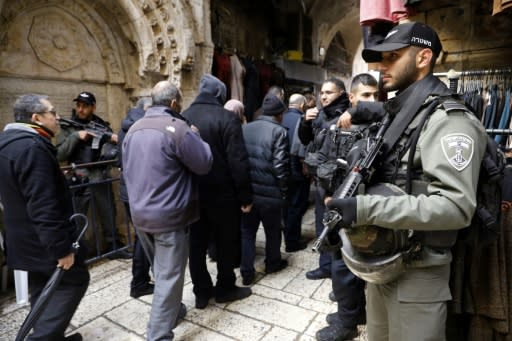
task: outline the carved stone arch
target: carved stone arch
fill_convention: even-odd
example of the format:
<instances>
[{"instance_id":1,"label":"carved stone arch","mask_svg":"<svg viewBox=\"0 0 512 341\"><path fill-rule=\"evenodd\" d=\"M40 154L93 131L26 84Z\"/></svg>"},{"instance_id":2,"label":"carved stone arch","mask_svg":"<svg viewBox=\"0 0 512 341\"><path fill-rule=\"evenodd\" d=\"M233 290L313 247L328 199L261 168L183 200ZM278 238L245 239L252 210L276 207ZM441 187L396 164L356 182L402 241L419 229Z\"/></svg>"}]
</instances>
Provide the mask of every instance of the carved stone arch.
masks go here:
<instances>
[{"instance_id":1,"label":"carved stone arch","mask_svg":"<svg viewBox=\"0 0 512 341\"><path fill-rule=\"evenodd\" d=\"M328 25L320 25L317 32L318 49L323 48L324 56L319 56L319 60L322 65L335 65L340 57L339 53L340 51L345 55L343 63L344 67L339 68L343 73L350 74L352 68L351 66L354 60L358 47L362 40L362 30L358 20L359 16L359 8L349 8L345 15L335 22Z\"/></svg>"}]
</instances>

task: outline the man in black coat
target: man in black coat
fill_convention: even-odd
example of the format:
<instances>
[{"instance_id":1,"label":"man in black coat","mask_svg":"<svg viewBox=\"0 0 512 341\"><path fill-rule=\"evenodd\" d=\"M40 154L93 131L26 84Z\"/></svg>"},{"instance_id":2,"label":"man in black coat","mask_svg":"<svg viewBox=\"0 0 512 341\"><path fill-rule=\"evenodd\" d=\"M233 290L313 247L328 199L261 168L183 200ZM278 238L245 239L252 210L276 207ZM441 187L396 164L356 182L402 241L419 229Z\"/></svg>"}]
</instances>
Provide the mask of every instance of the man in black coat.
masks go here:
<instances>
[{"instance_id":1,"label":"man in black coat","mask_svg":"<svg viewBox=\"0 0 512 341\"><path fill-rule=\"evenodd\" d=\"M134 239L132 266L132 280L130 284L130 297L137 298L141 296L153 294L154 290L154 285L150 281L150 264L136 233ZM146 109L152 105L151 97L141 97L137 102L136 106L130 109L122 122L120 130L118 134L118 144L121 146L128 131L134 123L144 116ZM125 180L121 172L119 190L119 199L123 202L127 218L131 221L131 214L129 204L129 200ZM118 165L122 169L122 150L120 147L118 155L119 161Z\"/></svg>"},{"instance_id":2,"label":"man in black coat","mask_svg":"<svg viewBox=\"0 0 512 341\"><path fill-rule=\"evenodd\" d=\"M88 286L89 280L89 273L84 263L85 253L83 246L79 248L79 253L75 255L72 246L79 233L69 219L73 212L70 192L65 178L59 167L56 155L56 149L51 142L51 138L59 131L58 116L47 96L31 94L20 96L14 104L14 115L16 123L8 124L0 135L0 194L4 207L4 222L6 234L7 263L11 269L28 271L31 306L33 306L57 266L66 270L54 294L49 300L48 305L33 327L33 333L28 336L27 340L83 340L79 332L64 338L64 333Z\"/></svg>"},{"instance_id":3,"label":"man in black coat","mask_svg":"<svg viewBox=\"0 0 512 341\"><path fill-rule=\"evenodd\" d=\"M259 118L245 126L243 130L245 142L249 155L254 200L254 204L251 211L243 215L242 222L242 256L240 270L244 285L249 285L253 283L255 276L254 261L256 252L255 247L256 235L260 222L263 224L265 235L265 270L267 274L277 272L285 268L288 264L287 260L282 259L280 251L282 223L282 211L287 201L288 183L290 174L289 145L287 130L281 124L286 105L274 94L267 94L262 102L263 113Z\"/></svg>"},{"instance_id":4,"label":"man in black coat","mask_svg":"<svg viewBox=\"0 0 512 341\"><path fill-rule=\"evenodd\" d=\"M201 213L200 220L191 226L189 265L193 286L193 291L196 297L196 308L203 309L207 306L209 299L215 295L218 304L246 298L253 292L248 288L240 288L235 285L236 276L234 270L239 260L240 230L241 213L250 211L252 204L252 194L249 173L249 162L242 135L242 129L238 118L231 112L223 108L226 97L226 87L220 80L209 74L202 76L198 95L188 109L183 112L183 116L192 124L197 127L203 140L209 144L213 155L213 165L211 171L206 175L199 177L199 184ZM210 234L213 236L217 252L217 268L218 272L215 290L206 265L206 253Z\"/></svg>"}]
</instances>

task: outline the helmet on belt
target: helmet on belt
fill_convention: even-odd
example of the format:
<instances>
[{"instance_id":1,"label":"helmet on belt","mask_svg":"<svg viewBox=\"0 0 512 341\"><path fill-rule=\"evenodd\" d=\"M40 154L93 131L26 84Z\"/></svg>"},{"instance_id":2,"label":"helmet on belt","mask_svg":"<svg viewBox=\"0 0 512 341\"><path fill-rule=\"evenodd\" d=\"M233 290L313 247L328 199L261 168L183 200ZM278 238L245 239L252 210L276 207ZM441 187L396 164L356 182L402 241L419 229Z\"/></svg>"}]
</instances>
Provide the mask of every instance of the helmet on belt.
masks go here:
<instances>
[{"instance_id":1,"label":"helmet on belt","mask_svg":"<svg viewBox=\"0 0 512 341\"><path fill-rule=\"evenodd\" d=\"M404 261L405 255L411 248L410 238L413 230L395 230L372 225L368 225L349 229L341 229L341 238L343 243L342 250L342 254L347 267L357 276L370 283L381 284L389 282L397 278L405 269L405 265ZM387 196L402 195L406 193L396 185L386 183L380 183L367 188L366 194Z\"/></svg>"}]
</instances>

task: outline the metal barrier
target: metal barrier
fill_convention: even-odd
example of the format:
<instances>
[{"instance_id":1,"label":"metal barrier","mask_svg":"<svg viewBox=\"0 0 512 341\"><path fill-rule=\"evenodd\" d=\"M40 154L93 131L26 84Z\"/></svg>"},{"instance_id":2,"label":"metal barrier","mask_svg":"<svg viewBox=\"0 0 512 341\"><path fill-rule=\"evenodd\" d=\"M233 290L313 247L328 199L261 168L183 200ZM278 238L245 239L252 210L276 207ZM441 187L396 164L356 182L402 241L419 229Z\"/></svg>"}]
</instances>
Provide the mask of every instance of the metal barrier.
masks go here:
<instances>
[{"instance_id":1,"label":"metal barrier","mask_svg":"<svg viewBox=\"0 0 512 341\"><path fill-rule=\"evenodd\" d=\"M120 245L119 242L116 220L116 206L115 195L112 188L113 183L121 179L118 177L111 177L100 180L74 184L69 187L73 196L73 207L75 213L82 213L90 216L90 230L94 238L91 246L91 240L85 240L89 249L89 255L85 263L89 264L105 258L115 257L120 251L129 251L133 246L133 242L132 233L130 227L130 220L126 211L123 206L122 213L127 241L126 245ZM109 217L109 222L110 236L103 230L103 237L100 233L101 229L106 228L106 226L99 227L98 220L98 204L96 200L95 187L104 186L108 184L108 188L104 187L100 194L107 194L106 200L110 204ZM103 161L80 164L73 164L60 168L64 171L73 171L77 169L112 165L117 163L117 160ZM111 248L104 252L101 247L101 237L110 238ZM84 201L88 202L88 207L87 212L80 212L80 204ZM90 250L93 245L95 250Z\"/></svg>"}]
</instances>

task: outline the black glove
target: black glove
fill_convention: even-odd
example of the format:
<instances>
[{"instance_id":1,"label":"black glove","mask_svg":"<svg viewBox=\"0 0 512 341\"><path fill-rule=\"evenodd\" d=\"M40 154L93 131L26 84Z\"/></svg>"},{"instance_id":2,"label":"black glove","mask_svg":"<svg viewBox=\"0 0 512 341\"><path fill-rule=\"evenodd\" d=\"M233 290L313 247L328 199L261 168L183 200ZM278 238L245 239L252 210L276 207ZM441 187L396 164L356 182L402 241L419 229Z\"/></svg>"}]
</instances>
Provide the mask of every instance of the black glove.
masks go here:
<instances>
[{"instance_id":1,"label":"black glove","mask_svg":"<svg viewBox=\"0 0 512 341\"><path fill-rule=\"evenodd\" d=\"M333 209L337 211L341 214L342 218L338 225L344 228L348 228L352 227L352 225L356 223L357 217L357 200L354 196L349 198L339 199L333 199L326 204L329 209Z\"/></svg>"}]
</instances>

